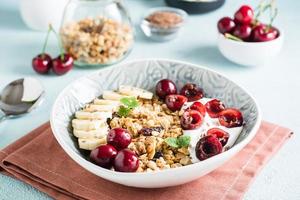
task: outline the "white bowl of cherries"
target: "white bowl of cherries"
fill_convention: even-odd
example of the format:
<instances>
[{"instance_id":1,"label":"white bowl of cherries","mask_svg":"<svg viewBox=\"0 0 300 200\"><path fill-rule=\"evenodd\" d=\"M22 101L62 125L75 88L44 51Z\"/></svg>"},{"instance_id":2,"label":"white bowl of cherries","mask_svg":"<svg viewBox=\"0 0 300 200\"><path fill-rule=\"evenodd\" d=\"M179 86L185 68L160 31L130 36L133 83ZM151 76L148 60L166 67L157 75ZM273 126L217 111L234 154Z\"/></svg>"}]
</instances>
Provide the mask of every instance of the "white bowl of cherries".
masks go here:
<instances>
[{"instance_id":1,"label":"white bowl of cherries","mask_svg":"<svg viewBox=\"0 0 300 200\"><path fill-rule=\"evenodd\" d=\"M241 6L236 12L233 19L229 17L224 17L219 20L217 25L219 33L218 46L221 53L229 60L238 64L249 66L256 66L261 65L272 59L279 53L283 43L284 36L282 31L272 25L273 22L277 14L277 8L275 7L273 2L266 4L263 1L254 11L250 6L246 5ZM270 12L270 20L269 24L264 24L257 19L268 9Z\"/></svg>"}]
</instances>

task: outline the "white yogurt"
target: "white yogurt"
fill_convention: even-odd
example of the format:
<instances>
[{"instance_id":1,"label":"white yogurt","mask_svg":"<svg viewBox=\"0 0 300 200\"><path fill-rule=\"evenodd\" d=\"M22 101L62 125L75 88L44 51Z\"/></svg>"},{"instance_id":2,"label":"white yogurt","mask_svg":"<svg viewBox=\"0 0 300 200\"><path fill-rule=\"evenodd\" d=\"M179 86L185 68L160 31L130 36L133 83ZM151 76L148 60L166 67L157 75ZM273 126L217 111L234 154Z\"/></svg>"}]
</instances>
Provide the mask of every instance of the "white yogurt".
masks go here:
<instances>
[{"instance_id":1,"label":"white yogurt","mask_svg":"<svg viewBox=\"0 0 300 200\"><path fill-rule=\"evenodd\" d=\"M240 127L229 128L222 126L219 122L218 118L212 118L208 115L207 111L206 113L202 124L199 128L191 130L183 130L183 134L191 137L191 141L190 143L189 150L192 162L195 163L200 161L196 156L195 148L198 141L204 136L205 136L207 131L212 128L219 128L225 131L229 134L229 138L227 144L222 148L228 148L232 146L235 142L237 139L243 128L242 126ZM200 102L204 105L209 101L214 99L208 98L203 98L197 101ZM183 110L191 106L195 101L193 102L188 102L184 104L182 108Z\"/></svg>"}]
</instances>

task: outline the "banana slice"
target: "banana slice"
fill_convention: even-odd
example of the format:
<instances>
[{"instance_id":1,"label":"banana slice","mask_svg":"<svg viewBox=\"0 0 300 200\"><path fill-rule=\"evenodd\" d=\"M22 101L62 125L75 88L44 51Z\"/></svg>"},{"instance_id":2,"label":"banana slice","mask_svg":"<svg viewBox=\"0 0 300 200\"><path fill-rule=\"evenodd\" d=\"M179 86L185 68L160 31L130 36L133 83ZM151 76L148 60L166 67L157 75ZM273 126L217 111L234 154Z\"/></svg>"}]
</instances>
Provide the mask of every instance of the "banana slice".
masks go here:
<instances>
[{"instance_id":1,"label":"banana slice","mask_svg":"<svg viewBox=\"0 0 300 200\"><path fill-rule=\"evenodd\" d=\"M150 92L146 90L139 88L126 85L122 85L119 87L119 91L120 93L125 95L139 97L145 99L152 99L153 97L153 93Z\"/></svg>"},{"instance_id":2,"label":"banana slice","mask_svg":"<svg viewBox=\"0 0 300 200\"><path fill-rule=\"evenodd\" d=\"M108 118L112 118L112 112L90 112L82 111L78 111L75 113L75 117L78 119L87 119L91 120L98 119L104 119L106 120Z\"/></svg>"},{"instance_id":3,"label":"banana slice","mask_svg":"<svg viewBox=\"0 0 300 200\"><path fill-rule=\"evenodd\" d=\"M107 126L106 121L107 120L85 120L77 119L73 119L72 122L72 127L77 130L80 130L87 131L99 129L104 126Z\"/></svg>"},{"instance_id":4,"label":"banana slice","mask_svg":"<svg viewBox=\"0 0 300 200\"><path fill-rule=\"evenodd\" d=\"M110 105L119 106L120 104L120 102L118 101L112 100L102 99L98 99L98 98L94 100L93 104L100 105Z\"/></svg>"},{"instance_id":5,"label":"banana slice","mask_svg":"<svg viewBox=\"0 0 300 200\"><path fill-rule=\"evenodd\" d=\"M103 99L109 100L113 100L118 101L122 98L127 97L131 97L127 95L123 95L113 91L103 91L102 98L103 96Z\"/></svg>"},{"instance_id":6,"label":"banana slice","mask_svg":"<svg viewBox=\"0 0 300 200\"><path fill-rule=\"evenodd\" d=\"M113 112L117 110L118 106L114 105L102 105L90 104L86 106L83 110L83 111L92 112Z\"/></svg>"},{"instance_id":7,"label":"banana slice","mask_svg":"<svg viewBox=\"0 0 300 200\"><path fill-rule=\"evenodd\" d=\"M91 138L93 139L84 138L80 138L78 139L79 147L79 148L87 150L92 150L103 144L106 144L106 137L99 139Z\"/></svg>"},{"instance_id":8,"label":"banana slice","mask_svg":"<svg viewBox=\"0 0 300 200\"><path fill-rule=\"evenodd\" d=\"M82 130L77 130L75 128L73 132L74 134L77 138L97 138L99 139L107 136L108 132L108 127L102 127L102 128L95 130L86 131Z\"/></svg>"}]
</instances>

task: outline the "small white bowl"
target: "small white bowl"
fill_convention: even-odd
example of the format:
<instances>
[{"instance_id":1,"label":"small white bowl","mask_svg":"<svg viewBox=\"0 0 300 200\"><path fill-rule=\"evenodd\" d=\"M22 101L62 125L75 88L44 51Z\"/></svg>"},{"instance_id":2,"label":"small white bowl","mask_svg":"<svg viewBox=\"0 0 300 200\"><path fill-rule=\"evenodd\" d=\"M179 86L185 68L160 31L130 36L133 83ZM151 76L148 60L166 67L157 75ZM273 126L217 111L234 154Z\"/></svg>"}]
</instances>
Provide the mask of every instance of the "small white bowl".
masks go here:
<instances>
[{"instance_id":1,"label":"small white bowl","mask_svg":"<svg viewBox=\"0 0 300 200\"><path fill-rule=\"evenodd\" d=\"M284 35L281 31L279 37L271 41L265 42L242 42L233 40L226 38L223 34L219 34L218 41L218 47L220 51L226 58L235 63L242 65L251 66L255 66L262 65L269 61L276 56L280 51L283 43Z\"/></svg>"}]
</instances>

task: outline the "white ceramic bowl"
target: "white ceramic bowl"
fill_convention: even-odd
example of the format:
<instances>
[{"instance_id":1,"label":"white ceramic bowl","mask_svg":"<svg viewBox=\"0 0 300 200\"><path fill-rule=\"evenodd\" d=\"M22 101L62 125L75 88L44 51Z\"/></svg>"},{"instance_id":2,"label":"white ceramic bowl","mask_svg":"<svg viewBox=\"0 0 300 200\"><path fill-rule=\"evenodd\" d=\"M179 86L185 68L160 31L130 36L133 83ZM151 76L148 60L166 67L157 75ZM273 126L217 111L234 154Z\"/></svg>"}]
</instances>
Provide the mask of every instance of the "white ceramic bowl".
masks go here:
<instances>
[{"instance_id":1,"label":"white ceramic bowl","mask_svg":"<svg viewBox=\"0 0 300 200\"><path fill-rule=\"evenodd\" d=\"M242 42L236 41L226 38L223 34L219 34L218 39L218 46L220 51L226 58L235 63L242 65L251 66L255 66L262 65L269 61L276 56L280 52L283 42L284 35L282 31L277 39L266 42Z\"/></svg>"},{"instance_id":2,"label":"white ceramic bowl","mask_svg":"<svg viewBox=\"0 0 300 200\"><path fill-rule=\"evenodd\" d=\"M73 82L62 91L57 98L53 106L50 119L51 125L54 135L61 146L68 155L76 162L84 168L98 176L111 181L125 185L130 186L146 188L155 188L171 186L182 184L196 179L212 171L227 161L242 149L255 135L259 127L261 120L259 108L253 97L243 89L232 81L216 72L210 70L206 68L191 64L177 61L150 59L148 60L141 60L124 63L100 70L92 74L83 77ZM77 146L77 140L73 137L70 122L73 114L85 104L91 101L96 97L100 96L103 90L108 89L117 89L120 84L127 84L151 90L153 89L158 81L164 78L168 78L174 80L179 87L188 82L199 84L204 90L208 97L215 97L220 99L229 107L235 107L241 110L246 124L236 143L232 148L225 152L198 163L178 168L146 173L127 173L111 171L100 167L88 161L80 152Z\"/></svg>"}]
</instances>

